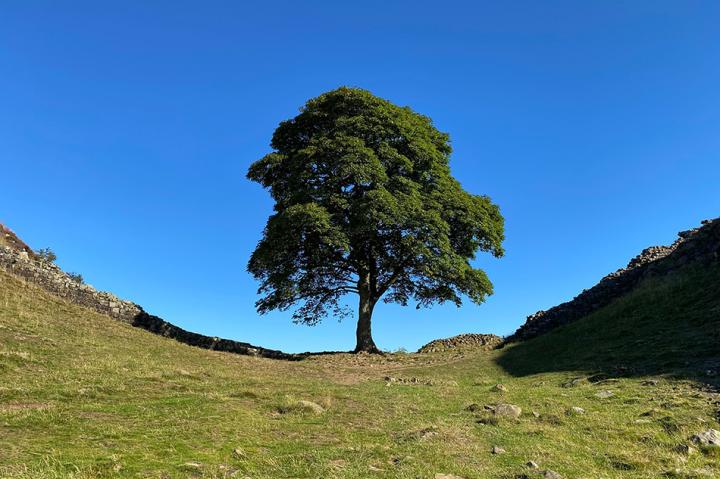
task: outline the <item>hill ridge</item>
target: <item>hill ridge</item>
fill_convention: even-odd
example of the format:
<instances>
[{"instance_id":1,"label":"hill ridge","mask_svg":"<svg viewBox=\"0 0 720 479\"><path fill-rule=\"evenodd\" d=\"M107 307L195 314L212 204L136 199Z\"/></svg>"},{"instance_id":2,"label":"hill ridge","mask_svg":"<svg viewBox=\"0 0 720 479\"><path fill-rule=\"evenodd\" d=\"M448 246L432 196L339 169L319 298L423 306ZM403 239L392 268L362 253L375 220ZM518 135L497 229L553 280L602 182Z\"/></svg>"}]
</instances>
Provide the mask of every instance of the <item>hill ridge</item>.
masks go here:
<instances>
[{"instance_id":1,"label":"hill ridge","mask_svg":"<svg viewBox=\"0 0 720 479\"><path fill-rule=\"evenodd\" d=\"M646 248L637 256L630 260L627 266L605 276L595 286L584 290L573 299L546 310L539 311L527 317L526 322L514 333L506 339L506 343L522 341L544 334L558 327L580 319L598 310L632 290L644 279L653 276L662 276L687 265L692 264L717 262L720 256L720 217L709 220L703 220L700 227L678 233L678 239L669 246L653 246Z\"/></svg>"},{"instance_id":2,"label":"hill ridge","mask_svg":"<svg viewBox=\"0 0 720 479\"><path fill-rule=\"evenodd\" d=\"M97 290L90 285L79 282L52 262L43 260L9 228L0 223L0 268L27 281L35 284L47 291L78 305L86 307L109 316L114 319L148 331L192 346L244 355L256 356L275 359L301 359L308 354L295 354L269 349L243 342L204 335L185 330L159 317L149 314L139 305L133 302L121 299L111 293Z\"/></svg>"}]
</instances>

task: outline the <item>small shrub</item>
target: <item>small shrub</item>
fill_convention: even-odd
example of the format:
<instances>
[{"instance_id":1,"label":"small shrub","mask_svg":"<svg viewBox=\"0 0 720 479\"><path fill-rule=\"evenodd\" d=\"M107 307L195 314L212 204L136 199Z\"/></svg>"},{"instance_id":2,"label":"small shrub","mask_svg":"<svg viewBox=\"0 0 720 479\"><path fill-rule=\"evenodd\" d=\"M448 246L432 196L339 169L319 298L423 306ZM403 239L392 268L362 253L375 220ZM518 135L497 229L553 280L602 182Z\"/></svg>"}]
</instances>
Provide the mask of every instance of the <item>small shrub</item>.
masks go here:
<instances>
[{"instance_id":1,"label":"small shrub","mask_svg":"<svg viewBox=\"0 0 720 479\"><path fill-rule=\"evenodd\" d=\"M70 272L66 274L72 281L78 284L84 284L84 279L82 275L78 273Z\"/></svg>"},{"instance_id":2,"label":"small shrub","mask_svg":"<svg viewBox=\"0 0 720 479\"><path fill-rule=\"evenodd\" d=\"M49 248L42 248L35 251L35 253L39 260L45 262L50 263L54 263L57 258L56 254Z\"/></svg>"}]
</instances>

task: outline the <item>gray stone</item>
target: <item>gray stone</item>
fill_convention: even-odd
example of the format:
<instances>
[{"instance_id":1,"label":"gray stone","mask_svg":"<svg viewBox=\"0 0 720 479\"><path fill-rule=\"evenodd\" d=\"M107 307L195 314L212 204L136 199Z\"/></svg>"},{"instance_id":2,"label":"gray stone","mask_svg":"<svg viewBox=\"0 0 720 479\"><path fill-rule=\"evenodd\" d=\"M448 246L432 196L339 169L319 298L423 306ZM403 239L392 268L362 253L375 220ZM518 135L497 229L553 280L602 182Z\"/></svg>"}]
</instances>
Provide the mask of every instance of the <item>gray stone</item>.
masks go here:
<instances>
[{"instance_id":1,"label":"gray stone","mask_svg":"<svg viewBox=\"0 0 720 479\"><path fill-rule=\"evenodd\" d=\"M544 471L543 476L546 479L562 479L562 476L558 473L552 470L548 470Z\"/></svg>"},{"instance_id":2,"label":"gray stone","mask_svg":"<svg viewBox=\"0 0 720 479\"><path fill-rule=\"evenodd\" d=\"M698 444L704 446L716 447L720 447L720 431L713 429L709 429L694 435L690 438L693 443Z\"/></svg>"},{"instance_id":3,"label":"gray stone","mask_svg":"<svg viewBox=\"0 0 720 479\"><path fill-rule=\"evenodd\" d=\"M606 399L614 396L615 395L614 392L607 390L603 390L605 391L601 391L595 394L595 397L602 399Z\"/></svg>"},{"instance_id":4,"label":"gray stone","mask_svg":"<svg viewBox=\"0 0 720 479\"><path fill-rule=\"evenodd\" d=\"M519 406L511 404L499 404L494 407L493 413L497 416L502 417L507 417L515 419L519 418L522 413L522 410Z\"/></svg>"},{"instance_id":5,"label":"gray stone","mask_svg":"<svg viewBox=\"0 0 720 479\"><path fill-rule=\"evenodd\" d=\"M507 392L508 390L508 388L504 385L500 383L499 383L492 387L492 391L499 392Z\"/></svg>"},{"instance_id":6,"label":"gray stone","mask_svg":"<svg viewBox=\"0 0 720 479\"><path fill-rule=\"evenodd\" d=\"M675 452L688 456L694 454L697 450L693 447L686 444L680 444L674 448Z\"/></svg>"},{"instance_id":7,"label":"gray stone","mask_svg":"<svg viewBox=\"0 0 720 479\"><path fill-rule=\"evenodd\" d=\"M498 446L493 446L492 451L491 449L492 454L502 454L506 452L506 450Z\"/></svg>"}]
</instances>

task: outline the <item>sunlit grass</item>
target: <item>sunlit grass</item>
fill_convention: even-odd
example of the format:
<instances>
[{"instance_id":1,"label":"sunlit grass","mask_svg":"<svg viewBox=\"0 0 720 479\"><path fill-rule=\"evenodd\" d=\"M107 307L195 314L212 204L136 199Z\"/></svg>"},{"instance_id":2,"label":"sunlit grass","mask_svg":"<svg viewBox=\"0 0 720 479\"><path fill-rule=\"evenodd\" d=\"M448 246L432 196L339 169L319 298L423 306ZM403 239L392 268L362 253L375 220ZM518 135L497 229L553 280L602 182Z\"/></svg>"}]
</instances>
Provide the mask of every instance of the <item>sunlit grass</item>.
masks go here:
<instances>
[{"instance_id":1,"label":"sunlit grass","mask_svg":"<svg viewBox=\"0 0 720 479\"><path fill-rule=\"evenodd\" d=\"M637 350L624 349L622 334L605 346L594 344L595 356L611 350L613 361L599 360L591 365L563 355L563 351L578 352L578 334L591 334L580 324L557 334L552 350L550 337L495 352L461 352L427 355L401 354L378 357L338 355L316 357L300 362L273 361L202 350L159 337L57 299L0 271L0 478L75 478L120 477L179 478L191 477L312 478L433 478L437 472L472 478L540 477L549 468L569 478L639 478L720 476L720 459L710 451L685 456L674 449L696 432L718 426L713 396L698 389L700 373L687 363L685 373L664 377L660 367L563 388L568 381L631 359L638 362ZM644 306L660 287L664 298L676 296L701 324L698 331L718 326L706 317L720 310L720 298L700 294L685 300L710 278L718 278L716 271L656 285L599 314L593 321L617 321L617 316L646 311ZM481 407L498 403L513 403L524 409L520 418L477 422L490 414ZM384 377L428 379L427 384L389 384ZM691 348L690 335L678 337L673 348ZM614 396L600 400L595 393L610 390ZM493 391L496 383L506 384L508 392ZM540 465L536 471L525 466L530 459ZM507 453L491 454L492 446L502 447ZM473 402L482 408L476 412L465 410ZM583 407L585 414L572 414L571 407ZM651 336L652 324L645 324L643 334ZM695 347L707 357L707 343ZM659 382L645 386L649 373ZM603 339L588 335L586 345ZM656 364L662 351L647 360ZM675 354L670 361L682 361L683 354ZM302 404L310 400L323 410Z\"/></svg>"}]
</instances>

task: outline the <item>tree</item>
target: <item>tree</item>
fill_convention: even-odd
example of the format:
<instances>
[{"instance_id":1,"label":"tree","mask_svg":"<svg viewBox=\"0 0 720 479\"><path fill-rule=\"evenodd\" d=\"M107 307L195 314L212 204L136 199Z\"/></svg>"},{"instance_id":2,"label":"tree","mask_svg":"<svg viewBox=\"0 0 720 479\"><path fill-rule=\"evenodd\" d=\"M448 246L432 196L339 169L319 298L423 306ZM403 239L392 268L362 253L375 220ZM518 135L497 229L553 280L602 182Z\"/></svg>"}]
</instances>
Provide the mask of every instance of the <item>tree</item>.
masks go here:
<instances>
[{"instance_id":1,"label":"tree","mask_svg":"<svg viewBox=\"0 0 720 479\"><path fill-rule=\"evenodd\" d=\"M404 305L413 300L418 308L449 301L460 307L463 294L479 305L493 289L485 272L469 264L478 250L491 252L496 258L503 255L504 222L498 207L488 197L468 194L450 174L449 161L451 150L448 135L437 130L430 119L406 107L399 107L362 89L342 87L309 100L296 117L281 123L273 134L271 146L275 150L250 166L247 176L269 190L275 202L274 213L269 218L262 237L248 263L248 270L260 283L257 309L260 314L301 304L293 316L294 321L314 325L331 313L342 318L350 313L340 300L351 292L359 296L356 352L379 352L371 335L372 313L379 299Z\"/></svg>"}]
</instances>

